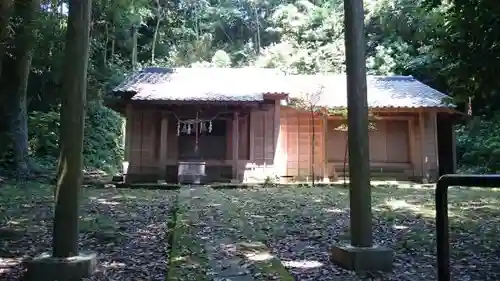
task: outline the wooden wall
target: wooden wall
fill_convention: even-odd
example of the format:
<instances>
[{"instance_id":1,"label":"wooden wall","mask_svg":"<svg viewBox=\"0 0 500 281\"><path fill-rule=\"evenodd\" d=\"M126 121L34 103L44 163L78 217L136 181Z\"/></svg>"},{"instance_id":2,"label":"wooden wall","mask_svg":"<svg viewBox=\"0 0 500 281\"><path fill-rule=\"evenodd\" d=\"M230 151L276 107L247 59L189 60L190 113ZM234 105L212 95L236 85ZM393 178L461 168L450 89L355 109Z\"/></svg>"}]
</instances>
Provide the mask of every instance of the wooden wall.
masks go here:
<instances>
[{"instance_id":1,"label":"wooden wall","mask_svg":"<svg viewBox=\"0 0 500 281\"><path fill-rule=\"evenodd\" d=\"M127 138L130 142L127 146L130 150L129 155L129 173L152 174L157 173L158 167L158 158L159 140L158 124L160 120L158 113L154 111L136 110L130 107L127 111L127 122L131 123L126 125L131 127L129 132L132 136Z\"/></svg>"},{"instance_id":2,"label":"wooden wall","mask_svg":"<svg viewBox=\"0 0 500 281\"><path fill-rule=\"evenodd\" d=\"M266 110L255 110L250 113L250 134L251 138L250 149L250 160L257 165L272 165L274 160L274 153L276 145L276 141L278 136L275 132L275 128L279 128L279 123L275 125L275 113L276 107L272 107Z\"/></svg>"},{"instance_id":3,"label":"wooden wall","mask_svg":"<svg viewBox=\"0 0 500 281\"><path fill-rule=\"evenodd\" d=\"M318 116L312 120L310 112L303 112L281 105L277 102L266 109L255 110L238 117L238 159L233 159L233 130L235 125L232 119L227 119L226 154L225 159L207 161L207 165L235 166L239 179L253 178L259 180L270 175L310 178L314 168L314 175L318 177L333 177L343 165L348 134L344 131L334 130L344 122L338 119ZM401 116L394 114L386 119L382 118L375 122L375 130L370 132L370 154L371 166L394 167L405 170L409 177L425 178L431 181L437 179L438 165L436 111L416 111ZM168 165L177 165L179 137L176 136L177 122L175 118L154 108L134 108L130 105L127 110L126 158L129 162L129 173L142 174L160 174L162 170L161 161L165 161ZM162 118L167 118L166 149L166 158L161 160Z\"/></svg>"},{"instance_id":4,"label":"wooden wall","mask_svg":"<svg viewBox=\"0 0 500 281\"><path fill-rule=\"evenodd\" d=\"M126 158L129 163L128 174L155 175L160 175L164 173L161 161L162 118L166 118L167 127L166 140L166 156L164 160L166 165L176 165L179 159L179 143L180 139L177 135L177 119L172 115L161 111L153 107L149 108L140 108L129 105L127 109L126 140ZM278 135L275 130L280 127L275 125L276 108L272 106L265 110L256 110L238 117L238 158L235 163L233 156L233 136L234 124L231 118L225 119L227 131L225 138L215 143L210 145L215 149L225 149L225 157L205 161L208 165L217 166L229 166L236 165L239 177L243 178L246 167L249 163L253 163L260 167L265 166L272 169L275 153L276 143L275 141ZM202 137L199 142L204 142ZM199 147L204 147L202 143ZM249 148L252 143L253 147Z\"/></svg>"},{"instance_id":5,"label":"wooden wall","mask_svg":"<svg viewBox=\"0 0 500 281\"><path fill-rule=\"evenodd\" d=\"M373 129L369 131L370 139L370 165L374 171L395 171L403 173L410 179L426 177L430 181L436 180L437 162L437 143L435 119L436 113L431 111L400 114L395 113L387 116L380 116L373 124ZM283 176L303 178L311 178L314 166L314 175L331 178L335 176L336 172L343 169L347 146L347 133L344 120L332 117L315 117L313 123L310 112L305 112L282 106L281 113L280 141L278 151L283 154L285 168L279 171ZM314 147L312 136L314 130Z\"/></svg>"},{"instance_id":6,"label":"wooden wall","mask_svg":"<svg viewBox=\"0 0 500 281\"><path fill-rule=\"evenodd\" d=\"M374 164L395 163L411 163L409 141L409 129L408 120L378 120L373 122L369 134L370 161ZM346 155L347 141L347 133L343 125L345 121L339 120L328 120L327 150L328 162L343 162Z\"/></svg>"},{"instance_id":7,"label":"wooden wall","mask_svg":"<svg viewBox=\"0 0 500 281\"><path fill-rule=\"evenodd\" d=\"M282 107L280 117L280 149L283 153L285 168L281 170L285 172L284 176L305 177L311 177L313 169L315 175L322 175L324 159L323 144L324 140L322 132L322 118L317 116L313 119L310 112L303 112L287 107Z\"/></svg>"},{"instance_id":8,"label":"wooden wall","mask_svg":"<svg viewBox=\"0 0 500 281\"><path fill-rule=\"evenodd\" d=\"M238 139L239 142L238 147L238 156L239 160L249 160L249 128L250 114L246 114L238 117L238 134L239 132ZM233 158L233 120L227 120L227 126L226 149L226 157L225 159L229 160Z\"/></svg>"},{"instance_id":9,"label":"wooden wall","mask_svg":"<svg viewBox=\"0 0 500 281\"><path fill-rule=\"evenodd\" d=\"M278 139L280 136L280 108L279 101L276 101L274 105L266 109L254 110L250 112L248 128L248 160L239 160L238 167L239 179L249 182L260 182L264 180L268 177L272 177L276 176L276 172L280 170L283 163L282 159L283 153L276 153L278 146Z\"/></svg>"}]
</instances>

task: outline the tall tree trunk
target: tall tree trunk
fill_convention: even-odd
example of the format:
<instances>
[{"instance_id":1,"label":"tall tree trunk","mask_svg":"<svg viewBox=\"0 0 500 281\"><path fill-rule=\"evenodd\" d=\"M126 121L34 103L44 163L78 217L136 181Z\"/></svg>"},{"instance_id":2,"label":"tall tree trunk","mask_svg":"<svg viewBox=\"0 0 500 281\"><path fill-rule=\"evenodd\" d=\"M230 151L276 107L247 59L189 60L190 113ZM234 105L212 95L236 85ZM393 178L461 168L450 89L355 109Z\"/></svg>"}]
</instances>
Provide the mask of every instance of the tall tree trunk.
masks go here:
<instances>
[{"instance_id":1,"label":"tall tree trunk","mask_svg":"<svg viewBox=\"0 0 500 281\"><path fill-rule=\"evenodd\" d=\"M257 8L254 4L253 9L255 18L256 34L256 51L257 55L260 55L261 51L261 42L260 27L260 23L259 16L257 12Z\"/></svg>"},{"instance_id":2,"label":"tall tree trunk","mask_svg":"<svg viewBox=\"0 0 500 281\"><path fill-rule=\"evenodd\" d=\"M13 54L12 58L7 58L3 65L3 69L2 85L8 94L7 100L9 120L9 134L12 141L14 152L17 171L17 181L29 175L30 171L33 166L30 160L28 145L27 110L27 90L34 45L36 40L36 31L35 22L38 17L38 13L40 8L40 0L16 0L14 4L14 9L16 16L19 16L22 22L15 31Z\"/></svg>"},{"instance_id":3,"label":"tall tree trunk","mask_svg":"<svg viewBox=\"0 0 500 281\"><path fill-rule=\"evenodd\" d=\"M109 25L106 21L105 26L105 38L104 42L103 59L103 66L106 67L107 67L107 56L108 52L109 36Z\"/></svg>"},{"instance_id":4,"label":"tall tree trunk","mask_svg":"<svg viewBox=\"0 0 500 281\"><path fill-rule=\"evenodd\" d=\"M115 36L115 30L116 30L114 26L113 26L112 30L112 34L110 55L111 62L114 62L115 52L115 47L116 43Z\"/></svg>"},{"instance_id":5,"label":"tall tree trunk","mask_svg":"<svg viewBox=\"0 0 500 281\"><path fill-rule=\"evenodd\" d=\"M137 28L134 24L132 27L131 33L132 31L132 58L131 56L132 69L135 70L137 66L137 49L138 33Z\"/></svg>"},{"instance_id":6,"label":"tall tree trunk","mask_svg":"<svg viewBox=\"0 0 500 281\"><path fill-rule=\"evenodd\" d=\"M159 0L156 0L157 9L157 13L156 18L157 16L156 25L154 31L152 42L151 57L151 64L154 64L155 58L155 50L158 34L160 24L161 20L161 6Z\"/></svg>"},{"instance_id":7,"label":"tall tree trunk","mask_svg":"<svg viewBox=\"0 0 500 281\"><path fill-rule=\"evenodd\" d=\"M86 100L87 73L89 53L91 10L91 0L69 1L69 13L67 27L64 69L61 97L62 103L60 117L61 122L60 135L60 144L59 175L56 190L56 199L53 233L53 256L64 258L78 255L78 203L79 191L82 180L84 123Z\"/></svg>"},{"instance_id":8,"label":"tall tree trunk","mask_svg":"<svg viewBox=\"0 0 500 281\"><path fill-rule=\"evenodd\" d=\"M111 0L111 5L110 3L112 13L111 14L111 34L110 59L113 64L114 61L115 50L116 34L116 9L117 11L115 0Z\"/></svg>"},{"instance_id":9,"label":"tall tree trunk","mask_svg":"<svg viewBox=\"0 0 500 281\"><path fill-rule=\"evenodd\" d=\"M109 39L109 23L108 19L109 19L107 12L109 9L107 6L108 0L101 0L101 3L102 15L100 15L104 21L104 42L103 47L104 45L103 52L103 62L103 66L106 70L107 68L108 55Z\"/></svg>"}]
</instances>

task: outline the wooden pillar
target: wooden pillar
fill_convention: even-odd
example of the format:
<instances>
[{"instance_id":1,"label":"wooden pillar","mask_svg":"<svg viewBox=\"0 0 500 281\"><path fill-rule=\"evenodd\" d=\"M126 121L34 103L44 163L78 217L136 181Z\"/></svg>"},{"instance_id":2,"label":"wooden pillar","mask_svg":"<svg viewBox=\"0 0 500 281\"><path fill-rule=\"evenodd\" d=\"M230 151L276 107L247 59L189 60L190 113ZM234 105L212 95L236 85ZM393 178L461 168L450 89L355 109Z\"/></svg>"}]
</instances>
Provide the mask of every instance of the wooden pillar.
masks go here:
<instances>
[{"instance_id":1,"label":"wooden pillar","mask_svg":"<svg viewBox=\"0 0 500 281\"><path fill-rule=\"evenodd\" d=\"M328 116L324 115L322 119L322 131L323 141L322 145L323 161L323 169L322 167L323 175L323 182L329 182L328 165ZM334 172L334 178L335 176L335 170Z\"/></svg>"},{"instance_id":2,"label":"wooden pillar","mask_svg":"<svg viewBox=\"0 0 500 281\"><path fill-rule=\"evenodd\" d=\"M133 130L132 132L133 126L133 120L132 122L133 114L133 109L131 103L126 106L125 118L126 116L125 125L125 153L124 158L127 162L131 161L131 152L132 138Z\"/></svg>"},{"instance_id":3,"label":"wooden pillar","mask_svg":"<svg viewBox=\"0 0 500 281\"><path fill-rule=\"evenodd\" d=\"M239 150L239 116L238 112L234 112L233 114L233 118L232 143L232 153L233 161L232 165L233 173L233 179L237 180L239 179L238 174L238 170Z\"/></svg>"},{"instance_id":4,"label":"wooden pillar","mask_svg":"<svg viewBox=\"0 0 500 281\"><path fill-rule=\"evenodd\" d=\"M166 168L168 157L167 158L168 148L168 117L166 113L162 113L161 118L160 142L159 168L160 174L161 172L160 178L164 179L166 176Z\"/></svg>"},{"instance_id":5,"label":"wooden pillar","mask_svg":"<svg viewBox=\"0 0 500 281\"><path fill-rule=\"evenodd\" d=\"M432 131L434 136L433 140L434 142L434 150L432 162L432 166L433 167L429 168L435 171L430 175L431 177L431 181L436 182L439 176L439 165L440 167L439 160L439 151L438 142L437 121L437 112L433 111L435 112L432 112L432 121L433 127Z\"/></svg>"},{"instance_id":6,"label":"wooden pillar","mask_svg":"<svg viewBox=\"0 0 500 281\"><path fill-rule=\"evenodd\" d=\"M363 18L363 0L352 0L347 2L344 6L345 12L345 30L346 64L348 127L349 178L350 182L349 196L350 200L350 223L351 244L355 247L373 247L373 241L370 178L368 116L366 66L365 51L366 45L363 27L364 23Z\"/></svg>"},{"instance_id":7,"label":"wooden pillar","mask_svg":"<svg viewBox=\"0 0 500 281\"><path fill-rule=\"evenodd\" d=\"M456 173L457 169L457 160L456 143L456 133L453 126L454 125L453 122L450 122L451 127L451 137L452 137L451 141L452 147L453 165L453 173Z\"/></svg>"},{"instance_id":8,"label":"wooden pillar","mask_svg":"<svg viewBox=\"0 0 500 281\"><path fill-rule=\"evenodd\" d=\"M421 160L421 177L423 182L427 184L427 155L425 141L426 141L425 130L425 123L424 114L421 110L419 113L419 119L420 139L420 144L421 150L420 148L421 156L420 154Z\"/></svg>"},{"instance_id":9,"label":"wooden pillar","mask_svg":"<svg viewBox=\"0 0 500 281\"><path fill-rule=\"evenodd\" d=\"M278 153L284 153L280 151L278 151L279 142L280 126L280 100L275 100L274 112L273 121L274 128L273 137L273 164L274 170L275 172L280 171L281 173L281 165L282 155L278 155Z\"/></svg>"},{"instance_id":10,"label":"wooden pillar","mask_svg":"<svg viewBox=\"0 0 500 281\"><path fill-rule=\"evenodd\" d=\"M349 175L350 227L351 245L338 245L332 249L330 260L341 267L355 271L392 271L393 254L391 249L373 245L371 193L370 178L369 135L368 129L369 124L367 96L366 61L365 55L366 45L364 27L364 13L363 0L345 1L344 7L345 23L345 37L346 63L348 130Z\"/></svg>"},{"instance_id":11,"label":"wooden pillar","mask_svg":"<svg viewBox=\"0 0 500 281\"><path fill-rule=\"evenodd\" d=\"M412 170L412 176L416 176L417 174L415 173L417 168L416 166L417 162L416 160L415 145L415 141L414 124L414 120L412 119L408 119L408 125L409 145L409 151L410 163Z\"/></svg>"},{"instance_id":12,"label":"wooden pillar","mask_svg":"<svg viewBox=\"0 0 500 281\"><path fill-rule=\"evenodd\" d=\"M255 160L255 128L256 124L255 117L255 112L253 111L251 111L249 115L249 159L251 162Z\"/></svg>"}]
</instances>

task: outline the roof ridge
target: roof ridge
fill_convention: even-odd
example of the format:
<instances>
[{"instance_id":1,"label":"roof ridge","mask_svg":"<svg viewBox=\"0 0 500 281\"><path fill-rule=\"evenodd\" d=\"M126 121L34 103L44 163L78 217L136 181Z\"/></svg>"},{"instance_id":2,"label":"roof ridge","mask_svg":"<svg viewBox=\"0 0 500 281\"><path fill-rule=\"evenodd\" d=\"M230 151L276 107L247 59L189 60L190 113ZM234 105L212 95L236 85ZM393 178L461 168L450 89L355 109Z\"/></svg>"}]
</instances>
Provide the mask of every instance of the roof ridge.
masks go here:
<instances>
[{"instance_id":1,"label":"roof ridge","mask_svg":"<svg viewBox=\"0 0 500 281\"><path fill-rule=\"evenodd\" d=\"M296 77L342 77L348 75L345 73L338 73L328 72L309 74L287 74L277 68L256 67L252 66L241 66L237 67L232 67L228 68L220 67L173 67L145 67L138 71L140 73L159 73L163 74L175 72L177 70L184 70L182 71L191 70L195 71L198 70L206 71L213 70L219 71L221 70L225 70L229 71L234 70L238 71L243 70L261 70L267 72L273 72L280 73L287 76ZM411 75L375 75L367 74L366 77L371 78L387 80L398 81L418 80Z\"/></svg>"},{"instance_id":2,"label":"roof ridge","mask_svg":"<svg viewBox=\"0 0 500 281\"><path fill-rule=\"evenodd\" d=\"M419 80L410 75L409 76L399 75L391 75L389 76L371 76L366 78L369 78L371 80L378 81L397 82L418 82L422 83Z\"/></svg>"},{"instance_id":3,"label":"roof ridge","mask_svg":"<svg viewBox=\"0 0 500 281\"><path fill-rule=\"evenodd\" d=\"M322 102L329 106L344 105L346 95L346 73L329 73L325 72L313 74L284 74L280 69L245 66L232 68L189 68L147 67L135 72L113 90L115 92L135 92L134 99L161 100L219 100L215 97L231 96L234 101L255 101L262 100L259 94L263 92L288 94L292 96L318 91L318 87L323 87L328 93ZM367 74L368 102L372 106L421 107L442 106L441 99L447 95L435 89L410 75L373 75ZM202 78L202 83L190 83Z\"/></svg>"}]
</instances>

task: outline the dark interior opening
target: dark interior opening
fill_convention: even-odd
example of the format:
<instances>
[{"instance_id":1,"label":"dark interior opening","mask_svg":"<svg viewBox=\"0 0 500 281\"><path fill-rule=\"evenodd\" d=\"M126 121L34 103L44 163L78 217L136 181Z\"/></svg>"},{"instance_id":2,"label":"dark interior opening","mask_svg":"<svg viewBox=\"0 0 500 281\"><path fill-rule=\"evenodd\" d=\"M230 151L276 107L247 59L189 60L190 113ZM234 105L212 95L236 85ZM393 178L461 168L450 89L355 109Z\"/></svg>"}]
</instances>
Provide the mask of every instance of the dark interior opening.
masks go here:
<instances>
[{"instance_id":1,"label":"dark interior opening","mask_svg":"<svg viewBox=\"0 0 500 281\"><path fill-rule=\"evenodd\" d=\"M209 133L209 128L210 124L207 121L204 125L206 130L200 132L200 126L193 126L192 130L189 134L185 131L181 131L179 137L179 160L224 160L226 155L226 146L227 124L226 120L212 120L212 128ZM198 130L198 151L195 151L196 143L196 134L195 129Z\"/></svg>"}]
</instances>

